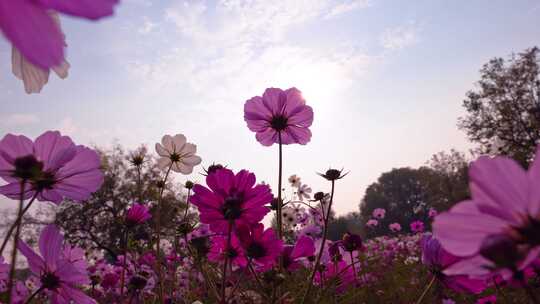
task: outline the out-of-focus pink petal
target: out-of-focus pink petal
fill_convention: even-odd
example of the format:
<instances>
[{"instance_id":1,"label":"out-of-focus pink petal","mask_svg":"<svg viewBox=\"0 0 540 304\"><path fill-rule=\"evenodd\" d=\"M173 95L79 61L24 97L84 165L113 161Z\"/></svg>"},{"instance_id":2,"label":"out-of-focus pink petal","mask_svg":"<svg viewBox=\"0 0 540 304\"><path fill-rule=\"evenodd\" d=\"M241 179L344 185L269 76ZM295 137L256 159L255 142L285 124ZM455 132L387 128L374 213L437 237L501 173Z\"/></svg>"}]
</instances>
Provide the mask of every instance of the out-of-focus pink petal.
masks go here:
<instances>
[{"instance_id":1,"label":"out-of-focus pink petal","mask_svg":"<svg viewBox=\"0 0 540 304\"><path fill-rule=\"evenodd\" d=\"M53 20L42 6L36 5L33 1L25 0L19 0L17 1L0 1L0 28L5 35L22 54L28 60L40 68L45 69L61 64L64 58L64 43L62 34Z\"/></svg>"},{"instance_id":2,"label":"out-of-focus pink petal","mask_svg":"<svg viewBox=\"0 0 540 304\"><path fill-rule=\"evenodd\" d=\"M37 0L37 2L49 9L51 9L74 16L86 18L94 20L104 17L112 15L114 6L118 3L118 0L75 0L77 1L69 0Z\"/></svg>"},{"instance_id":3,"label":"out-of-focus pink petal","mask_svg":"<svg viewBox=\"0 0 540 304\"><path fill-rule=\"evenodd\" d=\"M309 237L305 236L301 236L297 241L291 253L291 258L295 259L301 257L308 257L313 255L315 251L315 248L313 240Z\"/></svg>"},{"instance_id":4,"label":"out-of-focus pink petal","mask_svg":"<svg viewBox=\"0 0 540 304\"><path fill-rule=\"evenodd\" d=\"M39 241L39 247L41 254L47 265L49 270L53 271L56 270L57 261L60 257L62 250L63 238L58 229L55 225L47 225L41 233Z\"/></svg>"},{"instance_id":5,"label":"out-of-focus pink petal","mask_svg":"<svg viewBox=\"0 0 540 304\"><path fill-rule=\"evenodd\" d=\"M492 234L500 233L507 228L507 223L490 215L479 213L476 209L475 213L470 210L475 206L475 202L471 201L466 201L458 204L448 212L438 215L435 219L433 225L433 231L434 237L440 241L444 249L457 256L469 256L477 253L481 243L486 236Z\"/></svg>"},{"instance_id":6,"label":"out-of-focus pink petal","mask_svg":"<svg viewBox=\"0 0 540 304\"><path fill-rule=\"evenodd\" d=\"M43 271L46 268L44 260L31 249L24 241L20 240L19 241L17 247L19 250L26 258L31 271L36 275L39 276Z\"/></svg>"},{"instance_id":7,"label":"out-of-focus pink petal","mask_svg":"<svg viewBox=\"0 0 540 304\"><path fill-rule=\"evenodd\" d=\"M522 169L520 165L513 160L505 157L497 157L493 158L485 157L480 157L477 161L473 162L469 171L470 180L474 187L471 187L473 199L475 200L480 199L484 202L498 206L506 210L510 213L522 214L526 214L528 210L528 203L527 199L528 187L528 181L526 172Z\"/></svg>"},{"instance_id":8,"label":"out-of-focus pink petal","mask_svg":"<svg viewBox=\"0 0 540 304\"><path fill-rule=\"evenodd\" d=\"M67 300L66 304L72 302L69 300L72 300L74 304L75 303L80 304L93 304L97 303L96 301L87 295L83 292L70 286L66 284L61 284L61 288L60 286L58 293L59 292L61 297Z\"/></svg>"}]
</instances>

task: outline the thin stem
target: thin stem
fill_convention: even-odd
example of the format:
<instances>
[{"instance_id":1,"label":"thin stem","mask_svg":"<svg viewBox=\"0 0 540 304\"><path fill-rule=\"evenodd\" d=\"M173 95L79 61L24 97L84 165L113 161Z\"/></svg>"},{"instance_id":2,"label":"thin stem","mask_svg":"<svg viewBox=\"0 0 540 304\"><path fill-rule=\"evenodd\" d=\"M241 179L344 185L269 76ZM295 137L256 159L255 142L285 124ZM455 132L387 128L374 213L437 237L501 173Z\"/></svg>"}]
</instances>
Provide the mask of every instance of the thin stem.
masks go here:
<instances>
[{"instance_id":1,"label":"thin stem","mask_svg":"<svg viewBox=\"0 0 540 304\"><path fill-rule=\"evenodd\" d=\"M3 241L2 245L0 249L0 256L2 256L3 252L7 245L8 241L12 234L18 224L18 222L22 220L22 217L28 210L37 197L39 193L40 192L36 192L27 205L24 209L23 209L21 218L17 218L15 222L12 224L5 237Z\"/></svg>"},{"instance_id":2,"label":"thin stem","mask_svg":"<svg viewBox=\"0 0 540 304\"><path fill-rule=\"evenodd\" d=\"M227 276L227 271L229 259L229 252L231 248L231 237L233 221L229 221L228 229L227 244L225 251L225 259L223 267L222 280L221 293L221 297L222 301L226 301L225 292L226 288Z\"/></svg>"},{"instance_id":3,"label":"thin stem","mask_svg":"<svg viewBox=\"0 0 540 304\"><path fill-rule=\"evenodd\" d=\"M261 281L258 275L255 271L251 263L248 263L248 267L251 272L253 275L257 283L261 289L262 290L264 290L264 286Z\"/></svg>"},{"instance_id":4,"label":"thin stem","mask_svg":"<svg viewBox=\"0 0 540 304\"><path fill-rule=\"evenodd\" d=\"M357 274L354 260L352 251L349 251L350 256L351 260L351 263L353 270L355 281L356 283L357 281Z\"/></svg>"},{"instance_id":5,"label":"thin stem","mask_svg":"<svg viewBox=\"0 0 540 304\"><path fill-rule=\"evenodd\" d=\"M431 288L434 283L436 279L436 276L433 276L433 277L429 283L426 287L423 292L419 298L415 303L418 304L420 304L423 300Z\"/></svg>"},{"instance_id":6,"label":"thin stem","mask_svg":"<svg viewBox=\"0 0 540 304\"><path fill-rule=\"evenodd\" d=\"M126 230L125 232L123 248L123 255L124 253L123 262L121 276L121 290L120 295L122 300L124 295L125 275L127 264L127 257L128 253L127 250L129 238L129 230Z\"/></svg>"},{"instance_id":7,"label":"thin stem","mask_svg":"<svg viewBox=\"0 0 540 304\"><path fill-rule=\"evenodd\" d=\"M161 304L163 301L163 285L161 263L160 251L161 231L161 205L166 182L174 163L172 161L167 171L162 183L162 187L160 190L157 207L156 230L157 237L156 250L157 265L158 269L159 291L159 299Z\"/></svg>"},{"instance_id":8,"label":"thin stem","mask_svg":"<svg viewBox=\"0 0 540 304\"><path fill-rule=\"evenodd\" d=\"M301 303L305 303L313 285L313 281L316 273L319 267L325 244L327 237L328 231L328 227L329 217L330 216L326 216L324 220L323 236L320 248L315 262L314 267L311 273L309 281ZM334 194L335 186L335 181L333 180L330 182L332 183L331 190L331 195L330 200L328 204L327 213L329 215L332 206Z\"/></svg>"},{"instance_id":9,"label":"thin stem","mask_svg":"<svg viewBox=\"0 0 540 304\"><path fill-rule=\"evenodd\" d=\"M538 298L535 294L531 287L527 283L525 278L523 278L522 283L525 290L529 298L533 304L540 304L540 302Z\"/></svg>"},{"instance_id":10,"label":"thin stem","mask_svg":"<svg viewBox=\"0 0 540 304\"><path fill-rule=\"evenodd\" d=\"M18 250L17 249L18 241L20 236L21 220L23 210L24 198L24 191L26 180L22 180L20 184L20 191L18 211L17 219L16 224L17 222L13 243L12 254L11 259L11 263L9 275L8 288L7 303L11 303L12 296L12 292L14 285L14 280L16 263L17 255Z\"/></svg>"},{"instance_id":11,"label":"thin stem","mask_svg":"<svg viewBox=\"0 0 540 304\"><path fill-rule=\"evenodd\" d=\"M136 166L137 172L137 183L138 197L139 203L142 203L142 188L143 186L141 180L141 170L140 166Z\"/></svg>"},{"instance_id":12,"label":"thin stem","mask_svg":"<svg viewBox=\"0 0 540 304\"><path fill-rule=\"evenodd\" d=\"M25 304L27 304L31 303L31 302L34 298L35 297L44 290L44 287L42 286L33 293L31 295L25 302Z\"/></svg>"},{"instance_id":13,"label":"thin stem","mask_svg":"<svg viewBox=\"0 0 540 304\"><path fill-rule=\"evenodd\" d=\"M278 140L279 150L278 173L278 190L277 188L278 193L277 208L276 213L277 219L276 219L278 231L278 235L279 239L283 239L282 217L281 208L282 210L282 195L281 191L282 185L282 139L281 132L278 132ZM282 267L282 265L280 265L280 270Z\"/></svg>"}]
</instances>

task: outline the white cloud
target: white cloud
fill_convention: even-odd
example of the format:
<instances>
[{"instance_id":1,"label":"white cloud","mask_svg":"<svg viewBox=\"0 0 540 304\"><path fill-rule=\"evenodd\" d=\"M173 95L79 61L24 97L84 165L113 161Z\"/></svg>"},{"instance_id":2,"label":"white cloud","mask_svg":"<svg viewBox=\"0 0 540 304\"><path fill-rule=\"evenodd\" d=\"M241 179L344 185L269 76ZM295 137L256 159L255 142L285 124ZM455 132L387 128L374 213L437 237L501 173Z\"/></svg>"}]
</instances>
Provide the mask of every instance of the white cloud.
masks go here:
<instances>
[{"instance_id":1,"label":"white cloud","mask_svg":"<svg viewBox=\"0 0 540 304\"><path fill-rule=\"evenodd\" d=\"M369 0L351 0L346 2L340 3L332 8L325 16L325 18L332 18L349 12L353 11L357 9L369 7L371 5L371 1Z\"/></svg>"},{"instance_id":2,"label":"white cloud","mask_svg":"<svg viewBox=\"0 0 540 304\"><path fill-rule=\"evenodd\" d=\"M0 117L0 124L6 126L12 127L23 126L37 123L40 121L38 116L36 114L26 113L15 113L13 114L7 115L3 117Z\"/></svg>"},{"instance_id":3,"label":"white cloud","mask_svg":"<svg viewBox=\"0 0 540 304\"><path fill-rule=\"evenodd\" d=\"M398 50L413 45L418 42L418 26L414 23L409 23L409 24L389 29L388 29L381 35L380 40L381 43L384 48L390 50Z\"/></svg>"}]
</instances>

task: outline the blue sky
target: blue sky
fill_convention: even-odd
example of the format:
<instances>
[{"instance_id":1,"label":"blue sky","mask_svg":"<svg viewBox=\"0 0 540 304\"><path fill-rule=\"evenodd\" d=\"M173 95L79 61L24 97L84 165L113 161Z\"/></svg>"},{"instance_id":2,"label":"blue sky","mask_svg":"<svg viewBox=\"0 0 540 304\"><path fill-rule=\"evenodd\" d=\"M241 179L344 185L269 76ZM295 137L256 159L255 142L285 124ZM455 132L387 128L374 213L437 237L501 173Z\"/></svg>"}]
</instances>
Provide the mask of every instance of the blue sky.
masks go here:
<instances>
[{"instance_id":1,"label":"blue sky","mask_svg":"<svg viewBox=\"0 0 540 304\"><path fill-rule=\"evenodd\" d=\"M276 183L277 147L267 148L258 144L243 122L243 105L246 99L262 93L266 87L298 87L315 111L312 142L305 146L286 146L284 152L285 176L296 173L315 190L328 190L328 185L314 173L332 166L352 171L338 186L335 205L338 213L355 211L367 185L373 182L381 173L394 167L422 165L436 152L453 148L465 150L471 147L456 126L457 118L462 114L461 101L479 77L478 69L492 57L503 56L540 44L540 1L478 0L474 1L294 0L232 0L210 1L126 0L117 9L115 17L95 23L62 16L62 24L68 43L68 60L72 66L68 79L60 80L53 76L40 95L26 95L20 82L10 73L10 44L0 39L0 134L17 133L34 137L49 129L58 129L82 144L108 146L115 140L130 148L142 143L152 146L165 134L183 133L197 145L204 167L216 161L235 169L247 168L272 185ZM201 181L196 173L192 178Z\"/></svg>"}]
</instances>

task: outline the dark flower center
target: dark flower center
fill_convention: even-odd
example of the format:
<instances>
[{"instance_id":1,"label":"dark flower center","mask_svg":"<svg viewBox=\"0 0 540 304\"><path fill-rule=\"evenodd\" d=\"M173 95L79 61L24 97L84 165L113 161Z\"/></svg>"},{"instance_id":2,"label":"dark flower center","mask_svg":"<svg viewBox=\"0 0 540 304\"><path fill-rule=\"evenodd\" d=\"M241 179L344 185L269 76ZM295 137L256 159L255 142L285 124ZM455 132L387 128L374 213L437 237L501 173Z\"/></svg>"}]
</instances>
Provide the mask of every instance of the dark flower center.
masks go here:
<instances>
[{"instance_id":1,"label":"dark flower center","mask_svg":"<svg viewBox=\"0 0 540 304\"><path fill-rule=\"evenodd\" d=\"M144 156L142 155L134 155L131 160L132 165L136 166L137 167L141 167L144 162Z\"/></svg>"},{"instance_id":2,"label":"dark flower center","mask_svg":"<svg viewBox=\"0 0 540 304\"><path fill-rule=\"evenodd\" d=\"M285 129L288 125L288 118L281 114L273 117L270 123L272 128L277 131L281 131Z\"/></svg>"},{"instance_id":3,"label":"dark flower center","mask_svg":"<svg viewBox=\"0 0 540 304\"><path fill-rule=\"evenodd\" d=\"M528 216L524 226L513 229L519 234L519 238L518 242L528 244L534 246L540 245L540 220Z\"/></svg>"},{"instance_id":4,"label":"dark flower center","mask_svg":"<svg viewBox=\"0 0 540 304\"><path fill-rule=\"evenodd\" d=\"M175 152L173 152L169 157L170 159L173 163L178 162L181 160L181 155Z\"/></svg>"},{"instance_id":5,"label":"dark flower center","mask_svg":"<svg viewBox=\"0 0 540 304\"><path fill-rule=\"evenodd\" d=\"M133 276L130 280L129 285L132 289L136 290L140 290L144 288L145 287L147 283L147 279L141 276Z\"/></svg>"},{"instance_id":6,"label":"dark flower center","mask_svg":"<svg viewBox=\"0 0 540 304\"><path fill-rule=\"evenodd\" d=\"M485 238L482 243L480 249L479 253L485 258L491 261L498 267L506 267L511 269L515 268L517 263L522 257L522 256L519 252L516 242L510 237L506 235L500 234L498 235L491 235Z\"/></svg>"},{"instance_id":7,"label":"dark flower center","mask_svg":"<svg viewBox=\"0 0 540 304\"><path fill-rule=\"evenodd\" d=\"M12 176L18 178L26 180L31 179L41 175L43 167L43 163L37 160L34 155L29 155L21 157L15 159L14 164L15 168L12 173Z\"/></svg>"},{"instance_id":8,"label":"dark flower center","mask_svg":"<svg viewBox=\"0 0 540 304\"><path fill-rule=\"evenodd\" d=\"M233 259L235 258L239 255L236 249L232 248L230 248L226 251L226 255L229 259Z\"/></svg>"},{"instance_id":9,"label":"dark flower center","mask_svg":"<svg viewBox=\"0 0 540 304\"><path fill-rule=\"evenodd\" d=\"M40 176L36 177L34 183L38 191L40 191L44 189L52 189L53 187L57 182L57 181L53 173L49 172L43 172Z\"/></svg>"},{"instance_id":10,"label":"dark flower center","mask_svg":"<svg viewBox=\"0 0 540 304\"><path fill-rule=\"evenodd\" d=\"M41 281L43 288L50 290L54 290L60 286L60 280L54 273L48 272L41 276Z\"/></svg>"},{"instance_id":11,"label":"dark flower center","mask_svg":"<svg viewBox=\"0 0 540 304\"><path fill-rule=\"evenodd\" d=\"M208 253L210 248L209 239L208 237L198 237L197 238L193 238L190 242L193 247L195 248L199 256L204 256Z\"/></svg>"},{"instance_id":12,"label":"dark flower center","mask_svg":"<svg viewBox=\"0 0 540 304\"><path fill-rule=\"evenodd\" d=\"M206 174L210 174L214 173L219 170L225 168L223 165L219 164L213 164L209 166L206 171L208 173Z\"/></svg>"},{"instance_id":13,"label":"dark flower center","mask_svg":"<svg viewBox=\"0 0 540 304\"><path fill-rule=\"evenodd\" d=\"M266 248L259 243L258 242L254 242L250 244L246 251L248 257L256 259L266 256L267 252L266 253Z\"/></svg>"},{"instance_id":14,"label":"dark flower center","mask_svg":"<svg viewBox=\"0 0 540 304\"><path fill-rule=\"evenodd\" d=\"M226 220L232 221L237 219L241 216L243 211L242 207L243 203L243 195L236 193L231 195L225 199L221 210Z\"/></svg>"}]
</instances>

